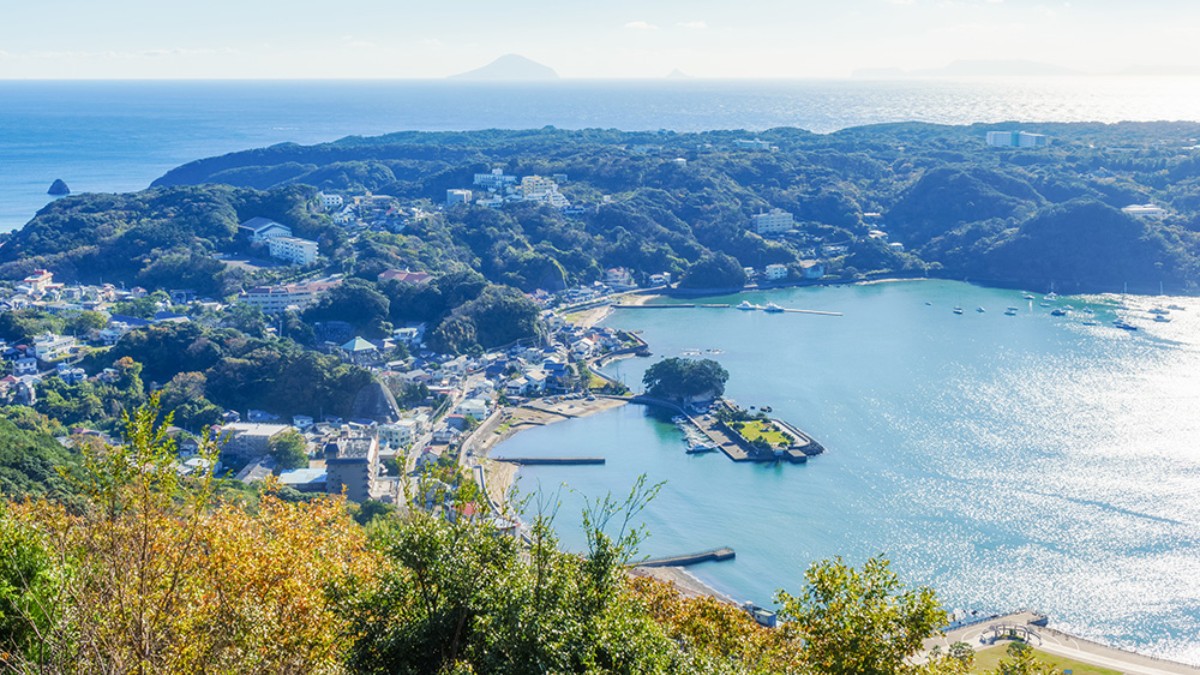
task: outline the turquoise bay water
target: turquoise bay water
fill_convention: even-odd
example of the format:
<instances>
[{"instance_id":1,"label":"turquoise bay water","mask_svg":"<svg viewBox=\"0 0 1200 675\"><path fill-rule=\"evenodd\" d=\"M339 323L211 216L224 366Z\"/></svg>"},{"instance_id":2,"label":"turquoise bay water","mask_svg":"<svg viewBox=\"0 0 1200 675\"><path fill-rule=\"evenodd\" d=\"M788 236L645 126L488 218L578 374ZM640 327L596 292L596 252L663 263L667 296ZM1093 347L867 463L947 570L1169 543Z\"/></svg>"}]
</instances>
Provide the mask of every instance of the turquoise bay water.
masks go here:
<instances>
[{"instance_id":1,"label":"turquoise bay water","mask_svg":"<svg viewBox=\"0 0 1200 675\"><path fill-rule=\"evenodd\" d=\"M1200 301L1168 299L1187 306L1168 324L1153 324L1145 312L1155 301L1131 298L1125 316L1143 328L1132 334L1110 327L1115 299L1092 298L1101 326L1082 326L1083 315L1057 318L1013 292L950 282L907 282L850 287L789 289L747 295L753 302L845 312L842 318L713 309L618 310L607 324L643 332L655 356L615 363L609 371L636 387L645 368L659 358L711 350L731 374L727 394L745 405L767 405L820 440L829 451L805 466L733 464L722 455L685 456L680 433L639 405L523 433L498 448L500 455L604 455L605 466L524 468L518 477L521 489L559 495L559 530L568 547L582 548L578 518L584 497L626 493L639 473L666 484L643 516L651 535L642 553L661 555L732 545L738 559L691 568L699 577L736 598L768 602L776 588L798 589L809 561L841 555L855 562L885 552L908 581L935 586L948 606L999 612L1028 606L1050 613L1053 625L1094 639L1200 664L1200 331ZM1017 317L1003 316L1007 305L1022 307Z\"/></svg>"}]
</instances>

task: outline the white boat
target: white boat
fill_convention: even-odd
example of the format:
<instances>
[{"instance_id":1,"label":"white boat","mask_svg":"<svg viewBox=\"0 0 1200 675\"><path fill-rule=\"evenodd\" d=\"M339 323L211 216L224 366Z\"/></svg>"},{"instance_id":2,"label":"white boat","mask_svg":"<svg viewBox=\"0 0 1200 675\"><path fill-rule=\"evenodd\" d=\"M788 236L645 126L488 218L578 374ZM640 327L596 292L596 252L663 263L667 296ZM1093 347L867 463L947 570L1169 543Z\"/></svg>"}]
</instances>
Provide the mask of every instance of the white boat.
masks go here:
<instances>
[{"instance_id":1,"label":"white boat","mask_svg":"<svg viewBox=\"0 0 1200 675\"><path fill-rule=\"evenodd\" d=\"M980 306L976 308L976 312L981 313L985 313L986 309L981 306Z\"/></svg>"},{"instance_id":2,"label":"white boat","mask_svg":"<svg viewBox=\"0 0 1200 675\"><path fill-rule=\"evenodd\" d=\"M1170 313L1168 310L1161 307L1155 307L1147 311L1151 314L1160 316L1164 316Z\"/></svg>"},{"instance_id":3,"label":"white boat","mask_svg":"<svg viewBox=\"0 0 1200 675\"><path fill-rule=\"evenodd\" d=\"M1044 296L1045 300L1053 301L1058 299L1058 295L1053 291Z\"/></svg>"},{"instance_id":4,"label":"white boat","mask_svg":"<svg viewBox=\"0 0 1200 675\"><path fill-rule=\"evenodd\" d=\"M964 313L964 310L960 307L954 307L953 309L953 313L960 315Z\"/></svg>"},{"instance_id":5,"label":"white boat","mask_svg":"<svg viewBox=\"0 0 1200 675\"><path fill-rule=\"evenodd\" d=\"M1138 327L1127 322L1119 319L1113 321L1113 326L1124 330L1133 331L1137 331Z\"/></svg>"},{"instance_id":6,"label":"white boat","mask_svg":"<svg viewBox=\"0 0 1200 675\"><path fill-rule=\"evenodd\" d=\"M1008 307L1004 313L1008 316L1015 316L1018 312L1018 308L1014 307Z\"/></svg>"},{"instance_id":7,"label":"white boat","mask_svg":"<svg viewBox=\"0 0 1200 675\"><path fill-rule=\"evenodd\" d=\"M1182 311L1186 308L1177 304L1172 304L1167 306L1167 309L1177 311Z\"/></svg>"},{"instance_id":8,"label":"white boat","mask_svg":"<svg viewBox=\"0 0 1200 675\"><path fill-rule=\"evenodd\" d=\"M1157 315L1153 318L1155 322L1164 323L1170 323L1171 319L1164 315Z\"/></svg>"},{"instance_id":9,"label":"white boat","mask_svg":"<svg viewBox=\"0 0 1200 675\"><path fill-rule=\"evenodd\" d=\"M763 309L767 312L772 313L780 313L786 311L783 307L777 304L772 302L767 304Z\"/></svg>"},{"instance_id":10,"label":"white boat","mask_svg":"<svg viewBox=\"0 0 1200 675\"><path fill-rule=\"evenodd\" d=\"M1034 295L1032 294L1028 294L1028 293L1023 295L1023 299L1029 300L1031 301L1036 299Z\"/></svg>"},{"instance_id":11,"label":"white boat","mask_svg":"<svg viewBox=\"0 0 1200 675\"><path fill-rule=\"evenodd\" d=\"M760 308L753 304L748 301L743 301L735 307L739 310L747 311L756 310Z\"/></svg>"}]
</instances>

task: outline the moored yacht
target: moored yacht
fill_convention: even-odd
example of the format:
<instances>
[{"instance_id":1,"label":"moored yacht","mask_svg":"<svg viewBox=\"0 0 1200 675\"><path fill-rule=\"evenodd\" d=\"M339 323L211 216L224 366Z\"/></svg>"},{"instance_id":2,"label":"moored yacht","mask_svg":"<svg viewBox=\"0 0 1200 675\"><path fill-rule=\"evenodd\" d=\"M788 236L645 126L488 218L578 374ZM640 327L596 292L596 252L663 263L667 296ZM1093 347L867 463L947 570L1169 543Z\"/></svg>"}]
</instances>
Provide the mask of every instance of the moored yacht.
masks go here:
<instances>
[{"instance_id":1,"label":"moored yacht","mask_svg":"<svg viewBox=\"0 0 1200 675\"><path fill-rule=\"evenodd\" d=\"M759 307L753 304L748 301L743 301L735 307L738 309L745 311L757 310Z\"/></svg>"},{"instance_id":2,"label":"moored yacht","mask_svg":"<svg viewBox=\"0 0 1200 675\"><path fill-rule=\"evenodd\" d=\"M767 312L774 313L780 313L786 311L783 307L777 304L772 302L767 304L763 309Z\"/></svg>"}]
</instances>

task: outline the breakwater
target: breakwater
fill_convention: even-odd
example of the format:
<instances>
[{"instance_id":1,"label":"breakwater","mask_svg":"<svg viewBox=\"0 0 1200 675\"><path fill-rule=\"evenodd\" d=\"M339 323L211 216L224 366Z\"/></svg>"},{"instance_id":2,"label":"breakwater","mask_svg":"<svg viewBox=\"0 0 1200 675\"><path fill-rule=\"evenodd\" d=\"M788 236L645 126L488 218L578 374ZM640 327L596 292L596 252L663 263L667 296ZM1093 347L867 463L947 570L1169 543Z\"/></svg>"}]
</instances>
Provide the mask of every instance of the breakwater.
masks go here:
<instances>
[{"instance_id":1,"label":"breakwater","mask_svg":"<svg viewBox=\"0 0 1200 675\"><path fill-rule=\"evenodd\" d=\"M506 462L521 465L601 465L606 463L605 458L601 457L494 457L494 461Z\"/></svg>"},{"instance_id":2,"label":"breakwater","mask_svg":"<svg viewBox=\"0 0 1200 675\"><path fill-rule=\"evenodd\" d=\"M721 547L700 552L678 555L647 559L633 564L633 566L644 567L683 567L708 562L717 562L731 560L736 557L735 551L729 547Z\"/></svg>"}]
</instances>

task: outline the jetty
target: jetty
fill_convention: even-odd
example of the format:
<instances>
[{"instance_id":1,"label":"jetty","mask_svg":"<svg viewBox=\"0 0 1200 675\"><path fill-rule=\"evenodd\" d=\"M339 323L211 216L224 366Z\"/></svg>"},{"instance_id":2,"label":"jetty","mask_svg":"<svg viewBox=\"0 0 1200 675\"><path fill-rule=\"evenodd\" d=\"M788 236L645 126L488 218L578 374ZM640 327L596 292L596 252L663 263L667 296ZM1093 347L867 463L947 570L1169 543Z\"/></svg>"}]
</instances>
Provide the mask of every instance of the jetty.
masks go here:
<instances>
[{"instance_id":1,"label":"jetty","mask_svg":"<svg viewBox=\"0 0 1200 675\"><path fill-rule=\"evenodd\" d=\"M724 303L690 303L668 304L655 303L639 304L623 304L615 303L611 306L616 309L678 309L697 308L720 309L733 309L746 310L735 305ZM773 311L777 313L790 313L837 317L843 316L842 312L793 308L781 308ZM758 311L764 311L757 306L752 309Z\"/></svg>"},{"instance_id":2,"label":"jetty","mask_svg":"<svg viewBox=\"0 0 1200 675\"><path fill-rule=\"evenodd\" d=\"M641 567L684 567L707 562L717 562L735 559L735 551L729 547L721 547L695 553L655 558L633 563L632 566Z\"/></svg>"},{"instance_id":3,"label":"jetty","mask_svg":"<svg viewBox=\"0 0 1200 675\"><path fill-rule=\"evenodd\" d=\"M602 465L606 463L605 458L601 457L494 457L493 460L496 461L528 466L537 465Z\"/></svg>"}]
</instances>

